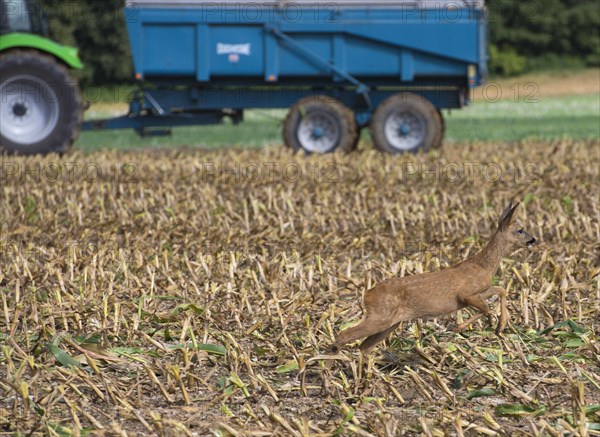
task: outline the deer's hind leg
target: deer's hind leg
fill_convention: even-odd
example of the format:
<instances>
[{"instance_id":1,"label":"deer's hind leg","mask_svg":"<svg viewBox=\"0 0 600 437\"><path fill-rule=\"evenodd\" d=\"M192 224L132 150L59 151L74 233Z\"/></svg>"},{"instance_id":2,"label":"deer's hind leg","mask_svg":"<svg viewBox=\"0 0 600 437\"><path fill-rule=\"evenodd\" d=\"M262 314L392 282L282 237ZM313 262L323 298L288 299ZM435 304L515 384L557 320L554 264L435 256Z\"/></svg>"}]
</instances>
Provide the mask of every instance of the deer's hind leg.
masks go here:
<instances>
[{"instance_id":1,"label":"deer's hind leg","mask_svg":"<svg viewBox=\"0 0 600 437\"><path fill-rule=\"evenodd\" d=\"M400 322L399 322L385 330L376 334L374 334L368 337L361 343L360 348L361 352L366 355L370 353L375 346L379 343L384 340L398 327Z\"/></svg>"},{"instance_id":2,"label":"deer's hind leg","mask_svg":"<svg viewBox=\"0 0 600 437\"><path fill-rule=\"evenodd\" d=\"M375 336L378 334L383 334L383 332L387 331L394 322L392 320L382 319L376 319L368 317L356 326L345 330L341 332L332 347L332 351L336 352L343 346L348 343L361 338ZM386 336L390 333L388 332Z\"/></svg>"}]
</instances>

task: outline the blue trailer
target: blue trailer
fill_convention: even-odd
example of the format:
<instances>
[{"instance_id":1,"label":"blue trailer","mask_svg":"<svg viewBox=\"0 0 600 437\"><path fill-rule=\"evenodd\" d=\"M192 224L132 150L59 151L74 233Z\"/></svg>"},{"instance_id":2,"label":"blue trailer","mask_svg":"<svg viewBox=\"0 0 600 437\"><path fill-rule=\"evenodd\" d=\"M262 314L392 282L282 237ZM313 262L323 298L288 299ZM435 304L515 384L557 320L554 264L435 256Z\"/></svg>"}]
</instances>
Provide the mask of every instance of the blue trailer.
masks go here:
<instances>
[{"instance_id":1,"label":"blue trailer","mask_svg":"<svg viewBox=\"0 0 600 437\"><path fill-rule=\"evenodd\" d=\"M374 146L389 153L423 151L441 146L444 133L443 108L460 108L469 103L470 89L483 83L487 74L487 24L483 0L385 0L362 2L352 0L236 1L172 0L132 0L127 2L125 13L136 79L140 82L140 93L131 104L130 113L123 117L86 123L85 128L133 128L144 134L164 127L217 123L228 117L235 123L242 122L244 110L254 108L290 108L283 129L284 143L291 148L312 153L324 153L336 150L350 151L356 146L361 128L369 126Z\"/></svg>"}]
</instances>

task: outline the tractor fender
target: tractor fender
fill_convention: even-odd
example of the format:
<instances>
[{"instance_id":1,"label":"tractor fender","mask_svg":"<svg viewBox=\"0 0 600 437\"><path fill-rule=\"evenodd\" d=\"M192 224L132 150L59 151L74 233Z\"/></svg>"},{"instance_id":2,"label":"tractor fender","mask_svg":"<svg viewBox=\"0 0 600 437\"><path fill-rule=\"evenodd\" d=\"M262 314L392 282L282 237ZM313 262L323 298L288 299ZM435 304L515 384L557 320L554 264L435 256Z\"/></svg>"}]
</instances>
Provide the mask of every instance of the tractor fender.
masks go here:
<instances>
[{"instance_id":1,"label":"tractor fender","mask_svg":"<svg viewBox=\"0 0 600 437\"><path fill-rule=\"evenodd\" d=\"M6 50L14 48L32 48L52 55L63 62L71 68L79 70L83 68L83 64L78 55L78 49L73 47L65 46L43 37L37 35L25 33L13 33L0 36L0 53Z\"/></svg>"}]
</instances>

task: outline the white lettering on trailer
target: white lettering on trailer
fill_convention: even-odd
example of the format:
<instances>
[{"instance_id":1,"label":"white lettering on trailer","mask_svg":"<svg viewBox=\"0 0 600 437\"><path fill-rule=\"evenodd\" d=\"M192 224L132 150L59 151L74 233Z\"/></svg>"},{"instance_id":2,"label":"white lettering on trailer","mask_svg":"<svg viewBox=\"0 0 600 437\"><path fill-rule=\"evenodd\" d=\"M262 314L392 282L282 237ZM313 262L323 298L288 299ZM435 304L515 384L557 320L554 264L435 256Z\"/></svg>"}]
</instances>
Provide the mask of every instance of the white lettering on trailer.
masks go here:
<instances>
[{"instance_id":1,"label":"white lettering on trailer","mask_svg":"<svg viewBox=\"0 0 600 437\"><path fill-rule=\"evenodd\" d=\"M226 54L225 55L235 54L240 55L250 56L251 52L251 43L241 44L233 44L217 43L217 54L220 55Z\"/></svg>"}]
</instances>

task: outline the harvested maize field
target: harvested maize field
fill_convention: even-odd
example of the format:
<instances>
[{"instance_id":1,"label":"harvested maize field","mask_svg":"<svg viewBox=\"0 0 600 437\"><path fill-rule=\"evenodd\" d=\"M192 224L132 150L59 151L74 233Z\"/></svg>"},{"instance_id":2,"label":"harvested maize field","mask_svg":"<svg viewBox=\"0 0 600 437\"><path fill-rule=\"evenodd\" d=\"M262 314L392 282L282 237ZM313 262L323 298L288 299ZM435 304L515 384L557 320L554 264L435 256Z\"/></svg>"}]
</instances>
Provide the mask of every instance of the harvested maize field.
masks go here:
<instances>
[{"instance_id":1,"label":"harvested maize field","mask_svg":"<svg viewBox=\"0 0 600 437\"><path fill-rule=\"evenodd\" d=\"M3 157L0 194L0 429L4 435L288 435L426 435L528 435L533 436L600 435L600 312L599 142L529 141L518 143L452 144L426 155L392 157L363 149L352 155L299 156L277 147L248 151L158 150L134 152L107 151L32 158ZM339 331L361 320L363 291L386 278L437 270L474 255L494 232L499 215L510 199L522 201L517 218L540 243L530 249L522 248L503 260L493 282L508 289L509 325L501 337L484 317L459 334L454 327L474 313L469 308L443 318L405 322L368 357L361 356L355 342L333 355L329 349Z\"/></svg>"}]
</instances>

